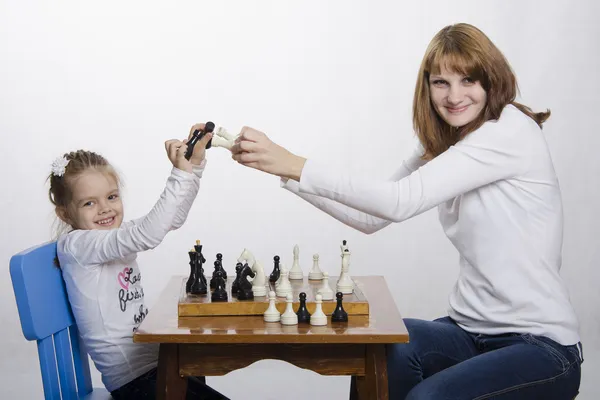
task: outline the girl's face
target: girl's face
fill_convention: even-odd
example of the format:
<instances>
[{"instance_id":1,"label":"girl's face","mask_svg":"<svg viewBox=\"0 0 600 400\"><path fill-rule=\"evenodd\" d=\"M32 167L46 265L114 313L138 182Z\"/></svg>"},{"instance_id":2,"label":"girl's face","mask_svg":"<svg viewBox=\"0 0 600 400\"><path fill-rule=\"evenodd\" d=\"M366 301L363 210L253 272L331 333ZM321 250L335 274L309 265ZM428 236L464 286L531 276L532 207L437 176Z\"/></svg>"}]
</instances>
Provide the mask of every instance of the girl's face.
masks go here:
<instances>
[{"instance_id":1,"label":"girl's face","mask_svg":"<svg viewBox=\"0 0 600 400\"><path fill-rule=\"evenodd\" d=\"M451 72L442 67L439 74L431 74L429 78L430 97L437 112L445 122L454 127L460 127L465 125L476 119L479 114L483 111L487 101L487 95L479 81L474 81L469 77L455 72Z\"/></svg>"},{"instance_id":2,"label":"girl's face","mask_svg":"<svg viewBox=\"0 0 600 400\"><path fill-rule=\"evenodd\" d=\"M68 207L68 223L75 229L82 229L86 230L97 229L101 229L105 230L119 228L123 219L123 205L120 197L119 190L116 180L111 174L93 169L90 169L82 173L71 182L72 198L71 204Z\"/></svg>"}]
</instances>

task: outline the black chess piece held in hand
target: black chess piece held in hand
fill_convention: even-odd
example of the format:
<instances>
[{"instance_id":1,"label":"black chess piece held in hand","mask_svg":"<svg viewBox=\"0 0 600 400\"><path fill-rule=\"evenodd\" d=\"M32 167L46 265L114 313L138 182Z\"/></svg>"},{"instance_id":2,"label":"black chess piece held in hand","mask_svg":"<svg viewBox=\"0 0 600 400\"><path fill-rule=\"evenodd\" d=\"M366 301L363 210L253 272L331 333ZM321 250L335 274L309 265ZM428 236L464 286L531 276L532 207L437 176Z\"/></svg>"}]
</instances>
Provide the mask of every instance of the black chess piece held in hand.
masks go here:
<instances>
[{"instance_id":1,"label":"black chess piece held in hand","mask_svg":"<svg viewBox=\"0 0 600 400\"><path fill-rule=\"evenodd\" d=\"M296 313L298 317L298 322L301 323L309 323L311 314L310 313L306 307L306 297L307 297L305 292L301 292L299 295L299 307L297 312Z\"/></svg>"},{"instance_id":2,"label":"black chess piece held in hand","mask_svg":"<svg viewBox=\"0 0 600 400\"><path fill-rule=\"evenodd\" d=\"M221 302L229 300L227 294L225 287L225 281L223 278L221 271L217 271L215 278L215 289L211 296L211 302Z\"/></svg>"},{"instance_id":3,"label":"black chess piece held in hand","mask_svg":"<svg viewBox=\"0 0 600 400\"><path fill-rule=\"evenodd\" d=\"M187 149L185 157L188 161L192 156L194 147L206 134L214 131L215 125L214 123L209 121L205 125L204 130L195 130L192 135L192 137L187 143ZM208 149L210 148L212 143L212 139L208 141L208 142L205 148Z\"/></svg>"},{"instance_id":4,"label":"black chess piece held in hand","mask_svg":"<svg viewBox=\"0 0 600 400\"><path fill-rule=\"evenodd\" d=\"M274 268L271 274L270 273L269 281L274 284L279 279L280 275L280 268L279 266L280 258L277 254L273 259L274 259Z\"/></svg>"},{"instance_id":5,"label":"black chess piece held in hand","mask_svg":"<svg viewBox=\"0 0 600 400\"><path fill-rule=\"evenodd\" d=\"M343 309L342 301L343 297L343 293L341 292L337 292L336 295L337 300L337 304L331 318L332 322L348 322L348 316L347 312Z\"/></svg>"}]
</instances>

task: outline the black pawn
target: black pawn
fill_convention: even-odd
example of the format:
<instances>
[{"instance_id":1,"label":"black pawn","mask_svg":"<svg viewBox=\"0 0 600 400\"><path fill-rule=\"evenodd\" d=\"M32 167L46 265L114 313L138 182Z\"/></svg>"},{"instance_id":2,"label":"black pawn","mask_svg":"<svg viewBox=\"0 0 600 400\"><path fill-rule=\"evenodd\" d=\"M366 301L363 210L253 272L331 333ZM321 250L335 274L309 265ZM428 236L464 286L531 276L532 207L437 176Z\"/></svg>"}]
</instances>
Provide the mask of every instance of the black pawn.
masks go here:
<instances>
[{"instance_id":1,"label":"black pawn","mask_svg":"<svg viewBox=\"0 0 600 400\"><path fill-rule=\"evenodd\" d=\"M279 265L280 257L276 255L275 257L274 255L274 268L271 274L270 275L269 281L274 284L279 278L280 276L280 270Z\"/></svg>"},{"instance_id":2,"label":"black pawn","mask_svg":"<svg viewBox=\"0 0 600 400\"><path fill-rule=\"evenodd\" d=\"M236 277L233 283L232 284L232 290L231 288L232 294L237 294L237 293L239 289L239 284L240 274L243 267L242 263L237 262L235 269L236 271Z\"/></svg>"},{"instance_id":3,"label":"black pawn","mask_svg":"<svg viewBox=\"0 0 600 400\"><path fill-rule=\"evenodd\" d=\"M300 292L299 297L300 302L298 310L296 313L298 317L298 322L301 323L309 323L311 314L309 312L306 307L306 297L307 297L305 292Z\"/></svg>"},{"instance_id":4,"label":"black pawn","mask_svg":"<svg viewBox=\"0 0 600 400\"><path fill-rule=\"evenodd\" d=\"M224 281L225 280L227 280L227 274L222 264L222 257L223 257L221 253L217 253L216 257L219 265L218 266L218 270L222 273Z\"/></svg>"},{"instance_id":5,"label":"black pawn","mask_svg":"<svg viewBox=\"0 0 600 400\"><path fill-rule=\"evenodd\" d=\"M220 271L217 271L215 279L215 289L211 296L211 302L218 302L227 301L228 299L227 293L225 289L225 282Z\"/></svg>"},{"instance_id":6,"label":"black pawn","mask_svg":"<svg viewBox=\"0 0 600 400\"><path fill-rule=\"evenodd\" d=\"M348 316L347 312L343 309L342 301L343 297L343 293L342 292L338 292L336 293L337 303L336 307L332 315L332 319L331 317L332 322L347 322L348 320Z\"/></svg>"},{"instance_id":7,"label":"black pawn","mask_svg":"<svg viewBox=\"0 0 600 400\"><path fill-rule=\"evenodd\" d=\"M216 286L217 273L220 272L218 264L218 260L217 259L214 263L214 268L210 282L210 288L215 290ZM221 275L222 277L222 272Z\"/></svg>"},{"instance_id":8,"label":"black pawn","mask_svg":"<svg viewBox=\"0 0 600 400\"><path fill-rule=\"evenodd\" d=\"M186 283L186 293L190 293L192 284L193 284L195 279L196 273L197 254L195 251L192 251L188 252L190 260L189 262L190 268L190 274L188 279Z\"/></svg>"}]
</instances>

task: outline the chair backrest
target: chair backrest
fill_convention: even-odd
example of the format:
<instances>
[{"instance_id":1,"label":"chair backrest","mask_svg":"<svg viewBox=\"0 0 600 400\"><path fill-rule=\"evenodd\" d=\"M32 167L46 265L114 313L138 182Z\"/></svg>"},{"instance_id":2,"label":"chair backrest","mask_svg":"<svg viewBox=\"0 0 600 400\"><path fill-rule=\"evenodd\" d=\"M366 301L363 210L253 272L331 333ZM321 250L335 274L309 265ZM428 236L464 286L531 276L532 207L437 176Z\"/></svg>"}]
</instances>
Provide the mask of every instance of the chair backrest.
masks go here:
<instances>
[{"instance_id":1,"label":"chair backrest","mask_svg":"<svg viewBox=\"0 0 600 400\"><path fill-rule=\"evenodd\" d=\"M23 251L13 256L10 261L10 272L23 333L27 340L36 340L37 344L45 397L49 399L66 399L76 399L92 392L92 385L87 353L82 348L78 332L68 299L61 270L53 263L56 256L56 242L49 242Z\"/></svg>"}]
</instances>

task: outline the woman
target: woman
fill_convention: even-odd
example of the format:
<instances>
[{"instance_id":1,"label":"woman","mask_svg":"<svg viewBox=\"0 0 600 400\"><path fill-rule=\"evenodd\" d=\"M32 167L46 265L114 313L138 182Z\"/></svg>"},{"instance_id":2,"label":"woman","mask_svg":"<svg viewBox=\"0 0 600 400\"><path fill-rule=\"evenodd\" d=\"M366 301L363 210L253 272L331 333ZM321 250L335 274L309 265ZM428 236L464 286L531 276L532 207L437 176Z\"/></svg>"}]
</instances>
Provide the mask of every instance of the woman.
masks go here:
<instances>
[{"instance_id":1,"label":"woman","mask_svg":"<svg viewBox=\"0 0 600 400\"><path fill-rule=\"evenodd\" d=\"M409 344L389 346L388 351L390 399L571 399L578 393L582 355L576 315L571 305L566 287L560 276L563 221L560 189L541 127L551 112L536 113L515 101L517 86L515 76L503 55L481 31L467 23L443 28L432 40L423 59L417 80L413 108L413 123L420 145L387 181L365 179L332 170L326 164L298 156L272 142L263 133L245 127L232 148L232 157L241 164L282 177L282 186L346 224L366 233L372 233L394 222L400 222L438 206L440 223L459 253L460 273L449 300L448 316L434 321L405 319L411 340Z\"/></svg>"}]
</instances>

